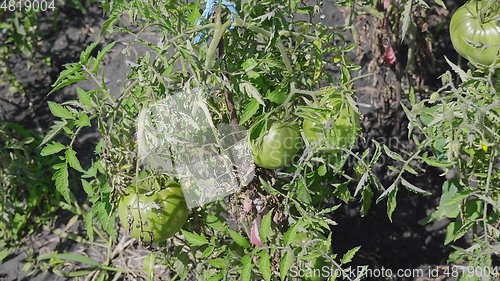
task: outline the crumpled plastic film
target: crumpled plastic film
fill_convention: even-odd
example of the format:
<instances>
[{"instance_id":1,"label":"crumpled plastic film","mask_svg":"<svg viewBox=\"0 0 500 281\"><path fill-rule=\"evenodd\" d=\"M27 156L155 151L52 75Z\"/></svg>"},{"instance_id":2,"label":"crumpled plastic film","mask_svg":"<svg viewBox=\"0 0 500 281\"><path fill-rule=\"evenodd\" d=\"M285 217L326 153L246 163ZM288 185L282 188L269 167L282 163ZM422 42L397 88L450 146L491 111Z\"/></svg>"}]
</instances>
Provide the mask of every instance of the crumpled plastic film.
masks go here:
<instances>
[{"instance_id":1,"label":"crumpled plastic film","mask_svg":"<svg viewBox=\"0 0 500 281\"><path fill-rule=\"evenodd\" d=\"M138 154L139 160L146 169L158 170L170 176L177 177L180 181L188 207L191 208L203 205L238 191L241 187L247 185L253 178L255 168L245 128L222 124L217 127L213 124L203 91L198 88L184 91L170 96L142 110L138 117L137 128Z\"/></svg>"}]
</instances>

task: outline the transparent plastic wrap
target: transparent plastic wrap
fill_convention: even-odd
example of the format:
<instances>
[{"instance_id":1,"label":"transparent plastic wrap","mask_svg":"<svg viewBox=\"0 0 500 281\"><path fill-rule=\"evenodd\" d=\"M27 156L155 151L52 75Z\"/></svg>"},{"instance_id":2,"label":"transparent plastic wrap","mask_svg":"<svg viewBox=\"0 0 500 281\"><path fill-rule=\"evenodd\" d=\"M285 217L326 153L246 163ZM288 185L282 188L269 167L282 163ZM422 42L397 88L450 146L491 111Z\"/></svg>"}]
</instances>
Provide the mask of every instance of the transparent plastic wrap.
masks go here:
<instances>
[{"instance_id":1,"label":"transparent plastic wrap","mask_svg":"<svg viewBox=\"0 0 500 281\"><path fill-rule=\"evenodd\" d=\"M200 88L187 89L182 92L169 96L148 107L144 108L139 115L137 126L138 154L143 168L157 170L179 179L189 208L203 205L238 191L243 186L247 185L253 178L255 168L247 136L247 132L244 128L223 124L216 127L213 123L206 101L205 94Z\"/></svg>"}]
</instances>

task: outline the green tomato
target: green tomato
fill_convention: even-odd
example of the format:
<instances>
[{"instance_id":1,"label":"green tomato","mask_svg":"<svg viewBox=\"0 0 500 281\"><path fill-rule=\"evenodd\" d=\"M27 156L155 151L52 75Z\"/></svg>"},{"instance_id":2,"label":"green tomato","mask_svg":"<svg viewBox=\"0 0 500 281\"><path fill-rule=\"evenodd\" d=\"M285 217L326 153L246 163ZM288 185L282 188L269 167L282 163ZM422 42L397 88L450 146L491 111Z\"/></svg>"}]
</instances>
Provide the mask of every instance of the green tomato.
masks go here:
<instances>
[{"instance_id":1,"label":"green tomato","mask_svg":"<svg viewBox=\"0 0 500 281\"><path fill-rule=\"evenodd\" d=\"M255 163L257 166L270 169L274 169L284 167L291 163L291 162L299 150L301 145L301 138L299 130L296 125L279 122L274 122L266 133L266 134L259 137L255 140L251 140L251 147Z\"/></svg>"},{"instance_id":2,"label":"green tomato","mask_svg":"<svg viewBox=\"0 0 500 281\"><path fill-rule=\"evenodd\" d=\"M304 119L303 124L304 137L311 143L321 141L325 141L325 145L332 147L337 147L351 149L357 138L360 128L360 118L357 112L349 107L345 107L339 110L341 111L333 110L329 113L324 113L314 121L310 119Z\"/></svg>"},{"instance_id":3,"label":"green tomato","mask_svg":"<svg viewBox=\"0 0 500 281\"><path fill-rule=\"evenodd\" d=\"M500 60L498 56L500 49L500 22L498 19L500 16L500 6L496 3L491 2L490 14L487 17L482 14L487 7L488 1L481 1L473 0L468 2L464 5L457 9L451 19L450 28L451 41L456 51L462 56L472 62L486 65L490 65Z\"/></svg>"},{"instance_id":4,"label":"green tomato","mask_svg":"<svg viewBox=\"0 0 500 281\"><path fill-rule=\"evenodd\" d=\"M148 193L142 194L134 192L120 199L118 207L118 213L122 226L128 230L132 237L147 243L164 241L178 232L187 220L188 216L188 210L180 185L175 183L170 185L166 188L158 191L154 191L150 196Z\"/></svg>"}]
</instances>

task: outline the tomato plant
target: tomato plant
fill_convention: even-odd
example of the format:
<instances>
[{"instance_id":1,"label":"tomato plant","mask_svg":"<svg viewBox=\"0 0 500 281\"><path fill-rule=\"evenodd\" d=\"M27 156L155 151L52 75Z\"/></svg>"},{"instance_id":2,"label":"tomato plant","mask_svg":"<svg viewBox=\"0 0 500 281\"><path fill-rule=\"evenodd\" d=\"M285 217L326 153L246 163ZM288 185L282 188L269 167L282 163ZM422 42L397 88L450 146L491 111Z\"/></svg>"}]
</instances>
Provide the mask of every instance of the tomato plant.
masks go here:
<instances>
[{"instance_id":1,"label":"tomato plant","mask_svg":"<svg viewBox=\"0 0 500 281\"><path fill-rule=\"evenodd\" d=\"M134 237L147 242L161 242L178 230L186 219L187 210L177 195L173 205L165 201L169 189L137 177L141 172L152 173L152 169L180 163L176 158L156 162L156 166L145 165L137 152L140 147L136 133L142 129L137 121L143 109L189 89L208 89L202 116L210 116L210 130L228 125L250 128L250 148L256 165L271 169L287 167L278 171L258 169L255 179L236 193L193 209L193 223L183 225L179 238L166 243L175 245L175 254L167 247L155 253L165 256L161 263L170 269L172 279L175 274L183 281L189 275L198 280L233 275L235 280L271 280L272 273L279 271L281 280L285 280L291 266L302 262L313 252L330 257L333 219L329 215L338 207L336 198L351 198L346 184L338 185L334 195L327 181L336 177L336 182L349 181L339 171L331 172L330 167L338 161L316 151L303 150L304 154L298 157L303 142L296 108L324 99L318 106L330 112L338 127L347 129L349 125L340 121L345 117L335 116L337 106L330 103L321 86L328 85L342 92L341 108L354 101L350 98L354 93L352 72L358 69L346 56L355 47L344 38L347 29L338 29L315 22L314 18L320 15L319 3L283 0L275 1L133 1L108 2L109 19L103 25L102 34L126 31L131 35L131 44L124 44L120 41L101 46L97 43L90 45L81 55L79 61L66 65L51 93L78 81L89 80L95 86L93 90L77 88L78 101L50 105L52 113L58 118L46 140L50 141L56 136L61 138L46 146L62 160L57 168L56 187L71 200L69 168L81 173L84 190L89 199L89 211L84 214L85 229L91 241L104 233L115 239L123 234L117 231L115 217L117 212L123 227ZM95 150L95 162L81 165L73 148L81 130L91 126L98 128L101 138ZM109 68L101 67L105 59L122 61L123 56L134 51L134 44L148 49L139 57L129 57L124 82L115 93L109 84ZM198 169L200 178L208 183L221 181L206 169ZM307 243L294 243L298 232L310 234ZM214 148L221 148L223 134L214 134ZM335 74L326 70L331 56L335 56ZM296 13L309 14L310 21L289 17ZM123 26L120 19L124 15L130 16L130 26ZM151 133L165 135L161 127L150 127ZM353 155L352 151L335 151L335 155ZM170 224L165 225L168 218L179 218ZM349 150L351 139L341 146ZM235 153L230 156L241 161L241 156ZM100 225L105 232L93 231ZM371 201L371 197L365 195L363 201ZM184 182L180 174L176 181ZM190 192L189 187L183 186L184 191ZM243 162L240 166L255 164ZM117 202L121 194L127 194Z\"/></svg>"},{"instance_id":2,"label":"tomato plant","mask_svg":"<svg viewBox=\"0 0 500 281\"><path fill-rule=\"evenodd\" d=\"M300 133L297 125L289 123L277 122L272 122L269 129L263 134L256 139L252 141L252 151L254 156L254 160L257 165L264 168L273 169L280 168L290 164L300 148L301 142Z\"/></svg>"},{"instance_id":3,"label":"tomato plant","mask_svg":"<svg viewBox=\"0 0 500 281\"><path fill-rule=\"evenodd\" d=\"M452 43L456 51L462 56L472 62L486 65L490 65L498 61L500 48L500 25L498 19L500 15L500 4L494 2L473 0L468 2L459 8L457 10L452 17L450 24L450 31Z\"/></svg>"},{"instance_id":4,"label":"tomato plant","mask_svg":"<svg viewBox=\"0 0 500 281\"><path fill-rule=\"evenodd\" d=\"M178 232L187 220L188 214L188 210L179 184L171 183L165 188L161 190L152 191L152 194L146 193L137 193L133 190L137 187L132 186L128 189L132 191L132 193L120 199L118 207L118 213L122 226L126 228L134 238L147 243L154 242L161 242Z\"/></svg>"}]
</instances>

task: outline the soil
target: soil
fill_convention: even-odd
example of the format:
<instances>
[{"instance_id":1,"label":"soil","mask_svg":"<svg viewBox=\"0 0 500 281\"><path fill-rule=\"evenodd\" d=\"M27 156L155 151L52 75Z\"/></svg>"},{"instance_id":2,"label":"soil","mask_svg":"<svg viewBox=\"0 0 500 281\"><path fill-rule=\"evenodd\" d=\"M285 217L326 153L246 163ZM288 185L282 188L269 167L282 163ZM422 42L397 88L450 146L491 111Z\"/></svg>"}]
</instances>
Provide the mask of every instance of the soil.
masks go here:
<instances>
[{"instance_id":1,"label":"soil","mask_svg":"<svg viewBox=\"0 0 500 281\"><path fill-rule=\"evenodd\" d=\"M386 144L393 150L411 151L414 145L407 138L407 121L399 103L407 103L405 92L410 83L415 87L418 95L424 96L439 86L437 77L447 69L444 56L455 62L458 58L451 46L446 26L450 18L449 13L465 1L445 1L449 10L424 11L415 19L418 46L413 46L417 53L414 72L407 76L405 69L408 64L405 58L410 46L395 39L396 35L390 32L382 21L371 15L358 15L356 19L360 46L352 56L361 67L360 74L370 72L375 75L356 81L358 101L362 103L364 141L359 141L357 150L373 149L370 144L372 139ZM439 176L441 171L426 166L427 172L422 177L408 179L416 185L430 191L432 195L425 197L401 190L398 196L398 206L394 214L392 224L387 218L385 201L373 207L364 219L359 214L360 205L354 203L344 206L343 211L337 211L333 218L340 225L334 228L333 247L335 252L341 253L357 246L362 247L354 261L354 265L368 265L372 268L415 268L428 265L434 266L446 263L449 250L443 246L445 221L424 226L417 223L434 209L439 199L443 177ZM47 97L47 91L56 79L64 64L77 60L82 50L96 38L102 19L102 12L94 5L89 5L85 14L76 9L67 8L60 11L59 22L55 25L48 19L40 23L42 29L47 29L46 36L37 52L37 56L51 56L51 65L40 63L28 70L24 56L19 54L9 58L10 67L29 95L21 96L10 93L8 85L0 85L0 119L19 123L30 129L45 131L50 125L52 118L46 105L48 100L62 101L74 97L74 88L69 88ZM22 268L29 251L36 253L47 253L55 249L62 251L82 251L90 249L75 248L76 244L53 233L52 229L46 229L26 239L27 246L8 257L0 267L0 281L29 280L65 280L64 278L47 273L27 277ZM336 10L326 7L323 19L327 24L343 24L348 10ZM88 155L98 136L94 130L87 130L78 150ZM377 171L385 186L390 185L392 178L385 167L392 161L385 158ZM383 62L383 56L386 45L391 43L395 50L397 61L393 66ZM71 217L63 214L53 228L65 229ZM122 74L124 61L120 60L110 73ZM67 231L81 231L81 224L68 226ZM109 77L111 81L117 81L116 77ZM117 51L113 56L121 56ZM82 87L92 87L83 83ZM435 55L429 57L429 51Z\"/></svg>"}]
</instances>

